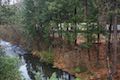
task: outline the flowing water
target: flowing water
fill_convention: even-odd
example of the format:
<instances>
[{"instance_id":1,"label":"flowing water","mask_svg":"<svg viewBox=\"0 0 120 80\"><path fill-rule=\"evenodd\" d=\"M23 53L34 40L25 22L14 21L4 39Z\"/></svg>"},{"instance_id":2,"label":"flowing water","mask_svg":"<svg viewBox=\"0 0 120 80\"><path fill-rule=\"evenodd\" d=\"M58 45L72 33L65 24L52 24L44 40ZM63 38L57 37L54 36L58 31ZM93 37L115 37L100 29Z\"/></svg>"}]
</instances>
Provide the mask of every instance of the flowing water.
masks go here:
<instances>
[{"instance_id":1,"label":"flowing water","mask_svg":"<svg viewBox=\"0 0 120 80\"><path fill-rule=\"evenodd\" d=\"M6 55L12 57L19 57L20 61L19 71L21 72L21 76L23 76L25 80L35 80L35 73L37 72L41 73L41 76L42 80L48 80L48 77L49 79L51 75L55 72L57 76L58 80L75 80L74 76L71 75L66 72L63 71L59 69L51 67L54 66L40 61L40 59L32 56L31 54L27 52L22 48L19 46L13 45L8 42L1 40L0 41L0 45L3 49L4 50Z\"/></svg>"}]
</instances>

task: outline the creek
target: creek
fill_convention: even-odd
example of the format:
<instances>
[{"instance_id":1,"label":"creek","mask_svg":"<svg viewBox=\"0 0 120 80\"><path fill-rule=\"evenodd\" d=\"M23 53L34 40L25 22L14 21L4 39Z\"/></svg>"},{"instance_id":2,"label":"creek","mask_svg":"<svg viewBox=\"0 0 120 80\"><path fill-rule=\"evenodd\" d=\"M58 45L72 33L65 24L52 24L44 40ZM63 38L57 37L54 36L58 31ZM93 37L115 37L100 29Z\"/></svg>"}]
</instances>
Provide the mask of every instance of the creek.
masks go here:
<instances>
[{"instance_id":1,"label":"creek","mask_svg":"<svg viewBox=\"0 0 120 80\"><path fill-rule=\"evenodd\" d=\"M9 42L2 40L0 40L0 46L4 49L2 50L6 53L4 54L11 57L18 57L20 60L19 64L18 62L19 66L19 70L21 74L21 77L24 77L25 80L35 80L35 74L36 72L40 72L41 74L41 76L42 80L48 80L53 73L56 73L57 77L58 80L75 80L75 77L71 75L68 73L56 68L53 68L53 65L49 64L46 63L41 61L40 58L37 58L31 55L32 54L26 51L21 47L16 45L13 45Z\"/></svg>"}]
</instances>

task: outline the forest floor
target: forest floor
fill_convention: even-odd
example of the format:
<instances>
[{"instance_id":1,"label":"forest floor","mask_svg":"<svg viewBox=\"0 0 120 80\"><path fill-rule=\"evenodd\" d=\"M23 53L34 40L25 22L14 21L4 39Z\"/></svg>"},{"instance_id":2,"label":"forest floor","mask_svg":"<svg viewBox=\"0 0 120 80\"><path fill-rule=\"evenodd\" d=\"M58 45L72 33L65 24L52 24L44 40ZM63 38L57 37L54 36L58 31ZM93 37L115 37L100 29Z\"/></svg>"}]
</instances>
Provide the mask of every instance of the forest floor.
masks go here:
<instances>
[{"instance_id":1,"label":"forest floor","mask_svg":"<svg viewBox=\"0 0 120 80\"><path fill-rule=\"evenodd\" d=\"M83 80L107 80L108 74L108 69L106 65L107 65L106 60L106 51L105 53L106 49L105 51L106 47L105 44L100 44L99 57L99 64L96 64L96 52L95 48L91 48L90 52L90 56L91 56L89 60L88 58L87 51L85 50L81 50L77 51L73 49L75 48L71 49L58 49L60 48L55 49L55 55L54 66L65 71L70 73L71 74L77 76L75 77L79 77ZM120 80L120 65L118 60L117 70L117 74L113 77L114 79L112 80ZM84 72L79 72L75 71L76 66L77 67L81 67L79 66L84 65L85 63L85 67L89 68Z\"/></svg>"}]
</instances>

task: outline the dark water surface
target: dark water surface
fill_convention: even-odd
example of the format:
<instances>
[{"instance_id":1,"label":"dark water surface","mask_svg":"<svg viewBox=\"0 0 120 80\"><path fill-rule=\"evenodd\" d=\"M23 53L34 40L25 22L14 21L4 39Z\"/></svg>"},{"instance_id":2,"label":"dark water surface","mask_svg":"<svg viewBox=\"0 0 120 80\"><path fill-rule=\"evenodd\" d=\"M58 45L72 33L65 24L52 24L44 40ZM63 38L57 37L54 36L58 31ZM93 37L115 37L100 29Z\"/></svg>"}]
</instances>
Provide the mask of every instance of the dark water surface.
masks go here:
<instances>
[{"instance_id":1,"label":"dark water surface","mask_svg":"<svg viewBox=\"0 0 120 80\"><path fill-rule=\"evenodd\" d=\"M3 49L4 50L6 55L12 57L19 57L20 61L19 71L21 72L21 77L22 75L25 79L26 80L35 80L35 73L37 72L41 73L41 76L42 80L48 80L49 77L55 72L57 76L58 80L76 80L73 78L75 77L71 75L66 72L63 71L59 69L51 67L53 66L53 65L42 62L41 62L39 58L34 57L29 53L28 53L22 49L22 47L10 44L11 43L1 40L0 41L0 45Z\"/></svg>"}]
</instances>

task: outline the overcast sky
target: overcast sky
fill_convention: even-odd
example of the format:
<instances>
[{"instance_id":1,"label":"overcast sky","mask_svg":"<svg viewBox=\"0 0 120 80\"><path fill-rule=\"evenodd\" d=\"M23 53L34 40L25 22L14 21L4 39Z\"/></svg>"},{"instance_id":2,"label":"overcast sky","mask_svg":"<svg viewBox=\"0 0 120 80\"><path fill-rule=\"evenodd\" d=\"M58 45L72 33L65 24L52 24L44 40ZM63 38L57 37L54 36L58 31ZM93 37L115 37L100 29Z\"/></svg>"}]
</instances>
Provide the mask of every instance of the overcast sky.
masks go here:
<instances>
[{"instance_id":1,"label":"overcast sky","mask_svg":"<svg viewBox=\"0 0 120 80\"><path fill-rule=\"evenodd\" d=\"M18 3L16 2L20 0L11 0L11 4Z\"/></svg>"},{"instance_id":2,"label":"overcast sky","mask_svg":"<svg viewBox=\"0 0 120 80\"><path fill-rule=\"evenodd\" d=\"M14 4L18 2L19 1L21 0L10 0L10 4ZM2 0L4 2L8 0Z\"/></svg>"}]
</instances>

